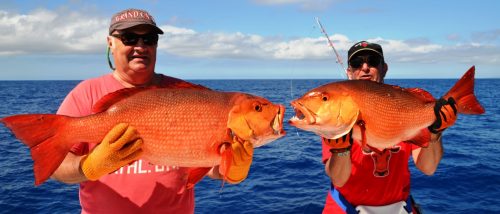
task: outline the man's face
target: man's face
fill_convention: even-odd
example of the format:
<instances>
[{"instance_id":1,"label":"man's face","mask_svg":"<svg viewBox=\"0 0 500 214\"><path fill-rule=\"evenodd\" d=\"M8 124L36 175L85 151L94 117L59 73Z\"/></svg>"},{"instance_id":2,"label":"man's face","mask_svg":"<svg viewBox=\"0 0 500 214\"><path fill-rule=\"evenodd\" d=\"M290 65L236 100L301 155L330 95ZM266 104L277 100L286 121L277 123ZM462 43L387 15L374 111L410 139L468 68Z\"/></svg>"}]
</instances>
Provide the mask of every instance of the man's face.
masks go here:
<instances>
[{"instance_id":1,"label":"man's face","mask_svg":"<svg viewBox=\"0 0 500 214\"><path fill-rule=\"evenodd\" d=\"M368 52L357 54L353 56L349 62L348 72L347 72L349 80L369 80L377 82L383 82L387 70L387 66L383 60L379 55Z\"/></svg>"},{"instance_id":2,"label":"man's face","mask_svg":"<svg viewBox=\"0 0 500 214\"><path fill-rule=\"evenodd\" d=\"M108 36L108 44L112 51L116 69L121 72L124 72L130 75L144 73L152 74L154 71L156 59L157 43L153 42L155 34L151 27L141 25L119 31L112 32L112 36Z\"/></svg>"}]
</instances>

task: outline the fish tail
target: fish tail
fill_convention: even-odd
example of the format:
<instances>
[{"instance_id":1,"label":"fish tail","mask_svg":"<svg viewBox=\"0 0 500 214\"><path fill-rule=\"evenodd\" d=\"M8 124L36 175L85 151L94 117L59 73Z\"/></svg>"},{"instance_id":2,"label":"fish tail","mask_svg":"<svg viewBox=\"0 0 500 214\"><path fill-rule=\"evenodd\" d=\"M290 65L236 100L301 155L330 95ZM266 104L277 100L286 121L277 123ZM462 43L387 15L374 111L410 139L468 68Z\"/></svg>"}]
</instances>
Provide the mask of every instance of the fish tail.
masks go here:
<instances>
[{"instance_id":1,"label":"fish tail","mask_svg":"<svg viewBox=\"0 0 500 214\"><path fill-rule=\"evenodd\" d=\"M48 114L27 114L23 115L16 115L7 117L0 119L0 122L4 123L6 127L8 127L20 141L29 147L34 164L33 168L35 180L35 185L39 185L49 178L58 167L69 151L71 146L65 136L65 131L61 130L67 123L69 117L60 115Z\"/></svg>"},{"instance_id":2,"label":"fish tail","mask_svg":"<svg viewBox=\"0 0 500 214\"><path fill-rule=\"evenodd\" d=\"M462 77L461 79L457 81L453 87L443 96L447 100L450 96L454 99L457 104L458 113L467 114L481 114L485 112L484 108L481 105L474 94L474 84L475 66L472 66Z\"/></svg>"}]
</instances>

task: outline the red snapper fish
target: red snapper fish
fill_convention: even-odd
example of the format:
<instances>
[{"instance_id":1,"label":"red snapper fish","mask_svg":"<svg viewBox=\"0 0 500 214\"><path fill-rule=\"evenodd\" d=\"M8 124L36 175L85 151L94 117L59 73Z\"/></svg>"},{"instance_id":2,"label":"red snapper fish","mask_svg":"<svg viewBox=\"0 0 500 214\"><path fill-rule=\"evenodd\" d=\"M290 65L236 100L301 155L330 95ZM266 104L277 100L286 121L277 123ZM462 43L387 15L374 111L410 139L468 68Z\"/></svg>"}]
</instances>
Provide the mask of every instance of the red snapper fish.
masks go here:
<instances>
[{"instance_id":1,"label":"red snapper fish","mask_svg":"<svg viewBox=\"0 0 500 214\"><path fill-rule=\"evenodd\" d=\"M429 93L421 89L404 89L400 87L364 80L351 80L329 83L311 90L300 98L290 102L297 114L289 120L290 124L300 129L313 132L328 139L336 139L346 134L352 129L353 139L365 145L380 149L388 148L402 141L408 141L425 147L430 139L430 133L427 127L431 125L436 119L434 108L436 101ZM475 69L473 65L463 76L443 97L447 100L450 96L456 101L458 113L463 114L481 114L485 112L484 108L478 102L474 94L474 75Z\"/></svg>"},{"instance_id":2,"label":"red snapper fish","mask_svg":"<svg viewBox=\"0 0 500 214\"><path fill-rule=\"evenodd\" d=\"M142 147L143 153L142 158L154 164L202 169L222 164L229 166L232 159L231 147L227 145L235 138L242 141L250 141L255 148L282 137L285 133L282 125L285 108L280 105L276 105L264 98L248 94L236 92L220 92L211 90L152 88L144 89L135 88L120 90L107 95L100 100L94 107L95 114L83 117L73 117L51 114L30 114L9 116L0 120L25 144L30 147L31 155L34 162L35 185L39 185L49 178L58 167L73 145L80 142L99 143L111 128L120 123L127 123L136 128L144 143ZM191 170L198 173L205 172L209 170ZM224 144L226 149L221 149Z\"/></svg>"}]
</instances>

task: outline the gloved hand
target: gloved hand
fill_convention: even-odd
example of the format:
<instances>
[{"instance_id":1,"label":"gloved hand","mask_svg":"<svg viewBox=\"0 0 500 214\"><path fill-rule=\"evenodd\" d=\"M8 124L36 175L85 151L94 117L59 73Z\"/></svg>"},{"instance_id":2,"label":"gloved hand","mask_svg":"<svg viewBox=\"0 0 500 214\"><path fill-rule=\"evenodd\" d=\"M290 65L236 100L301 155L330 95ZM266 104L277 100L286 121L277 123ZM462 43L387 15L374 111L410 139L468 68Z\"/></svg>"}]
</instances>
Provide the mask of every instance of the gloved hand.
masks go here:
<instances>
[{"instance_id":1,"label":"gloved hand","mask_svg":"<svg viewBox=\"0 0 500 214\"><path fill-rule=\"evenodd\" d=\"M342 153L348 151L350 151L350 149L353 143L352 132L352 130L345 135L339 138L335 139L327 139L322 137L322 141L323 143L331 148L330 151L333 153Z\"/></svg>"},{"instance_id":2,"label":"gloved hand","mask_svg":"<svg viewBox=\"0 0 500 214\"><path fill-rule=\"evenodd\" d=\"M428 128L431 132L436 134L443 131L454 124L457 118L457 109L455 100L451 97L449 97L448 100L441 98L437 101L434 107L434 112L436 117L436 121L430 126Z\"/></svg>"},{"instance_id":3,"label":"gloved hand","mask_svg":"<svg viewBox=\"0 0 500 214\"><path fill-rule=\"evenodd\" d=\"M142 153L141 147L143 143L142 139L140 139L136 129L125 123L120 123L111 129L99 145L98 145L86 156L80 162L81 169L86 178L90 180L96 180L105 175L115 171L121 167L138 159Z\"/></svg>"},{"instance_id":4,"label":"gloved hand","mask_svg":"<svg viewBox=\"0 0 500 214\"><path fill-rule=\"evenodd\" d=\"M229 168L227 172L224 176L226 181L230 183L235 184L242 182L247 176L252 162L253 156L253 144L248 141L240 142L237 140L235 138L231 144L232 154L232 161Z\"/></svg>"}]
</instances>

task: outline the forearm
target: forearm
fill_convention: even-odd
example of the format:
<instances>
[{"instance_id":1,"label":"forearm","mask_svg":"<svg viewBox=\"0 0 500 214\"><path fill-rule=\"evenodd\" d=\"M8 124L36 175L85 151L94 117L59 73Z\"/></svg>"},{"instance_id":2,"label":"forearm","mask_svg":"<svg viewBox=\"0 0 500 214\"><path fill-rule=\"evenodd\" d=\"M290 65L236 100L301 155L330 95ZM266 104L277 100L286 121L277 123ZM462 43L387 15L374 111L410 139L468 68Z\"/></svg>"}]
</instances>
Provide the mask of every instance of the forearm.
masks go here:
<instances>
[{"instance_id":1,"label":"forearm","mask_svg":"<svg viewBox=\"0 0 500 214\"><path fill-rule=\"evenodd\" d=\"M221 179L223 179L223 175L219 173L219 165L215 166L207 173L207 176L213 179L223 180Z\"/></svg>"},{"instance_id":2,"label":"forearm","mask_svg":"<svg viewBox=\"0 0 500 214\"><path fill-rule=\"evenodd\" d=\"M440 133L438 134L431 134L431 140L428 147L426 148L421 148L416 163L417 168L425 174L428 175L433 175L435 172L442 158L443 154L443 150L441 138L442 134Z\"/></svg>"},{"instance_id":3,"label":"forearm","mask_svg":"<svg viewBox=\"0 0 500 214\"><path fill-rule=\"evenodd\" d=\"M85 181L87 181L87 178L86 178L81 170L80 163L81 159L85 156L77 156L70 152L65 158L61 164L51 177L52 178L59 181L64 183L71 184L79 183Z\"/></svg>"},{"instance_id":4,"label":"forearm","mask_svg":"<svg viewBox=\"0 0 500 214\"><path fill-rule=\"evenodd\" d=\"M330 178L331 182L336 186L341 187L346 183L349 178L351 171L351 161L350 154L348 154L344 156L340 156L336 153L333 153L331 157L328 160L325 165L325 169L326 173Z\"/></svg>"}]
</instances>

